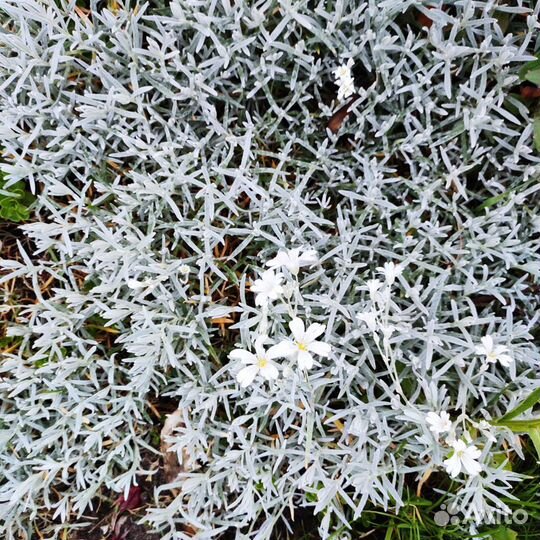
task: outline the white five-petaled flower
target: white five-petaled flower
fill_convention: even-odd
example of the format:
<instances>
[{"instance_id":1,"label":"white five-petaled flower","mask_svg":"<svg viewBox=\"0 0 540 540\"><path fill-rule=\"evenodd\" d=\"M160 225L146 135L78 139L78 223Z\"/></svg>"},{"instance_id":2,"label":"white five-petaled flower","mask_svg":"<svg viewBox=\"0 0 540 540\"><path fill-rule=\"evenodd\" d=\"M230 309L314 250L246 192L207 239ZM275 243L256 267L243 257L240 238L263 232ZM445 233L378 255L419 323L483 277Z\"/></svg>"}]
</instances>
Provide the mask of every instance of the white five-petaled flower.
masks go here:
<instances>
[{"instance_id":1,"label":"white five-petaled flower","mask_svg":"<svg viewBox=\"0 0 540 540\"><path fill-rule=\"evenodd\" d=\"M496 442L497 440L493 432L493 427L490 423L485 420L482 420L478 422L473 422L473 426L478 429L479 429L483 436L485 436L488 440L492 442Z\"/></svg>"},{"instance_id":2,"label":"white five-petaled flower","mask_svg":"<svg viewBox=\"0 0 540 540\"><path fill-rule=\"evenodd\" d=\"M265 380L273 380L277 379L279 372L277 366L272 360L278 357L277 350L277 346L270 347L268 350L264 350L263 343L267 340L267 336L259 336L256 340L254 345L255 349L255 354L243 349L235 349L229 353L230 360L237 360L246 365L237 373L237 380L240 384L244 388L250 385L259 373Z\"/></svg>"},{"instance_id":3,"label":"white five-petaled flower","mask_svg":"<svg viewBox=\"0 0 540 540\"><path fill-rule=\"evenodd\" d=\"M281 284L283 280L283 273L275 273L273 269L270 269L263 272L260 278L254 281L250 288L252 292L256 293L255 301L256 305L262 306L266 305L271 301L276 300L283 292L283 288Z\"/></svg>"},{"instance_id":4,"label":"white five-petaled flower","mask_svg":"<svg viewBox=\"0 0 540 540\"><path fill-rule=\"evenodd\" d=\"M309 369L313 366L314 360L312 354L313 353L326 358L330 353L331 348L329 344L316 340L324 331L327 326L317 323L313 323L306 329L302 320L298 318L294 318L289 324L293 339L288 339L281 342L277 345L277 352L279 356L295 358L301 369Z\"/></svg>"},{"instance_id":5,"label":"white five-petaled flower","mask_svg":"<svg viewBox=\"0 0 540 540\"><path fill-rule=\"evenodd\" d=\"M452 456L443 462L445 466L447 473L453 478L457 477L462 470L470 476L476 476L482 471L482 465L476 460L481 456L481 451L474 445L468 445L464 440L456 440L451 443L454 451Z\"/></svg>"},{"instance_id":6,"label":"white five-petaled flower","mask_svg":"<svg viewBox=\"0 0 540 540\"><path fill-rule=\"evenodd\" d=\"M345 65L341 65L333 71L334 76L336 80L336 84L338 85L338 100L342 100L347 98L354 94L355 90L354 84L354 80L352 76L351 69L354 63L353 59L349 59Z\"/></svg>"},{"instance_id":7,"label":"white five-petaled flower","mask_svg":"<svg viewBox=\"0 0 540 540\"><path fill-rule=\"evenodd\" d=\"M272 268L286 267L294 276L298 274L300 267L312 265L318 261L318 257L316 251L312 249L294 248L283 251L285 250L280 250L275 257L267 262L266 265Z\"/></svg>"},{"instance_id":8,"label":"white five-petaled flower","mask_svg":"<svg viewBox=\"0 0 540 540\"><path fill-rule=\"evenodd\" d=\"M492 363L500 362L503 366L507 367L511 364L513 360L511 356L507 354L509 352L507 347L502 345L497 345L495 344L492 336L488 335L481 338L481 345L477 345L475 348L475 352L480 355L484 355L487 362Z\"/></svg>"},{"instance_id":9,"label":"white five-petaled flower","mask_svg":"<svg viewBox=\"0 0 540 540\"><path fill-rule=\"evenodd\" d=\"M179 268L179 271L182 276L181 280L184 284L188 282L189 278L189 275L191 271L190 267L186 264L182 264Z\"/></svg>"},{"instance_id":10,"label":"white five-petaled flower","mask_svg":"<svg viewBox=\"0 0 540 540\"><path fill-rule=\"evenodd\" d=\"M382 267L378 267L377 270L385 276L385 279L388 285L392 285L397 277L400 276L403 270L402 266L399 264L396 265L394 262L390 261L385 263Z\"/></svg>"},{"instance_id":11,"label":"white five-petaled flower","mask_svg":"<svg viewBox=\"0 0 540 540\"><path fill-rule=\"evenodd\" d=\"M346 64L341 65L332 72L336 80L343 80L351 78L351 69L354 64L353 58L349 58Z\"/></svg>"},{"instance_id":12,"label":"white five-petaled flower","mask_svg":"<svg viewBox=\"0 0 540 540\"><path fill-rule=\"evenodd\" d=\"M440 415L434 412L429 412L426 416L426 421L429 425L429 429L438 437L441 433L449 432L452 427L452 423L449 414L445 411L441 411Z\"/></svg>"}]
</instances>

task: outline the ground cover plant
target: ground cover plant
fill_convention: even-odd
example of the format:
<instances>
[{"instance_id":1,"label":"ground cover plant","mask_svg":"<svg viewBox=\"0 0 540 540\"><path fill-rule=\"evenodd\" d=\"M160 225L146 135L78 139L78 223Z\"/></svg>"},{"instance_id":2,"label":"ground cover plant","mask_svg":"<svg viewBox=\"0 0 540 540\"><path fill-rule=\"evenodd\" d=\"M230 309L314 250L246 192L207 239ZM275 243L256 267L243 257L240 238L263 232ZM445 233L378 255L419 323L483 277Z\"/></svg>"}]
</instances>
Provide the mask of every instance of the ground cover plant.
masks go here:
<instances>
[{"instance_id":1,"label":"ground cover plant","mask_svg":"<svg viewBox=\"0 0 540 540\"><path fill-rule=\"evenodd\" d=\"M538 533L537 463L540 453L538 313L540 264L539 3L526 1L300 0L153 0L146 2L111 0L0 0L0 218L2 222L2 357L0 365L0 531L5 539L252 538L534 538Z\"/></svg>"}]
</instances>

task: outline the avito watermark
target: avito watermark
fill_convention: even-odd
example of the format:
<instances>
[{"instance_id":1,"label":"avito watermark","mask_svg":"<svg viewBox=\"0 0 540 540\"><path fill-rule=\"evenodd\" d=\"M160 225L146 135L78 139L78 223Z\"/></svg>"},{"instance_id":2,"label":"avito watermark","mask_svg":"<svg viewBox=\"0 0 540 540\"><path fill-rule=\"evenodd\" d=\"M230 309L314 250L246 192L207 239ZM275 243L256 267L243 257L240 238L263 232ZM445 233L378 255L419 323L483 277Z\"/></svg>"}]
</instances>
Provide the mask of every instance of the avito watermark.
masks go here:
<instances>
[{"instance_id":1,"label":"avito watermark","mask_svg":"<svg viewBox=\"0 0 540 540\"><path fill-rule=\"evenodd\" d=\"M433 517L436 524L442 527L450 525L456 525L463 523L471 522L475 521L478 525L482 524L507 525L515 524L520 525L526 523L529 517L527 511L523 509L517 509L511 513L505 514L493 512L485 512L480 518L471 516L465 517L460 515L460 511L455 506L443 504Z\"/></svg>"}]
</instances>

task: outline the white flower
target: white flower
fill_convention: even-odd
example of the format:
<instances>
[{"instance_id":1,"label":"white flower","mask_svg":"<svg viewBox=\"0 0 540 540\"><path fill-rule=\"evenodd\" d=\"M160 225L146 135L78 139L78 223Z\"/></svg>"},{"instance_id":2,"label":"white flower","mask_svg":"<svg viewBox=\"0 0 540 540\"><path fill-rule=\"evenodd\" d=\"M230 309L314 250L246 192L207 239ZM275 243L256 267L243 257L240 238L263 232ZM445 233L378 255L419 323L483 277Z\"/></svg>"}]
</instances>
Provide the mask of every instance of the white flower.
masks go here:
<instances>
[{"instance_id":1,"label":"white flower","mask_svg":"<svg viewBox=\"0 0 540 540\"><path fill-rule=\"evenodd\" d=\"M426 421L429 425L429 429L438 437L441 433L449 432L452 427L452 423L449 414L445 411L441 411L440 415L434 412L429 412L426 416Z\"/></svg>"},{"instance_id":2,"label":"white flower","mask_svg":"<svg viewBox=\"0 0 540 540\"><path fill-rule=\"evenodd\" d=\"M298 318L294 318L289 324L290 329L294 339L285 340L279 343L276 347L279 356L296 358L298 365L301 369L309 369L313 366L314 360L311 352L320 356L327 357L330 353L331 348L329 344L316 340L324 331L327 326L317 323L311 324L306 331L303 321Z\"/></svg>"},{"instance_id":3,"label":"white flower","mask_svg":"<svg viewBox=\"0 0 540 540\"><path fill-rule=\"evenodd\" d=\"M341 65L333 71L334 76L336 80L336 84L338 85L338 100L342 100L347 98L355 92L354 81L351 71L351 68L355 62L350 58L345 65Z\"/></svg>"},{"instance_id":4,"label":"white flower","mask_svg":"<svg viewBox=\"0 0 540 540\"><path fill-rule=\"evenodd\" d=\"M368 311L370 312L365 312L357 313L356 317L358 321L363 322L368 326L369 330L373 332L377 330L377 312L373 311Z\"/></svg>"},{"instance_id":5,"label":"white flower","mask_svg":"<svg viewBox=\"0 0 540 540\"><path fill-rule=\"evenodd\" d=\"M380 280L376 279L371 279L366 282L366 286L368 287L370 297L372 301L376 301L380 296L379 290L383 284Z\"/></svg>"},{"instance_id":6,"label":"white flower","mask_svg":"<svg viewBox=\"0 0 540 540\"><path fill-rule=\"evenodd\" d=\"M277 366L272 360L278 357L277 350L277 346L270 347L266 352L262 344L267 340L267 336L259 336L255 342L255 354L243 349L235 349L229 353L230 360L238 360L247 366L238 371L237 380L243 388L249 386L259 373L265 380L273 380L277 379L279 372Z\"/></svg>"},{"instance_id":7,"label":"white flower","mask_svg":"<svg viewBox=\"0 0 540 540\"><path fill-rule=\"evenodd\" d=\"M452 456L443 462L445 466L447 473L453 478L457 477L462 470L471 476L476 476L481 472L482 468L481 464L476 460L480 457L481 452L476 446L472 445L468 446L463 440L454 440L452 444L454 452Z\"/></svg>"},{"instance_id":8,"label":"white flower","mask_svg":"<svg viewBox=\"0 0 540 540\"><path fill-rule=\"evenodd\" d=\"M402 266L399 264L396 265L394 262L391 261L384 264L383 267L378 267L377 270L385 276L386 281L388 285L392 285L397 277L400 276L403 270Z\"/></svg>"},{"instance_id":9,"label":"white flower","mask_svg":"<svg viewBox=\"0 0 540 540\"><path fill-rule=\"evenodd\" d=\"M342 80L339 84L337 97L339 101L342 101L353 95L355 91L354 82L352 78L350 79Z\"/></svg>"},{"instance_id":10,"label":"white flower","mask_svg":"<svg viewBox=\"0 0 540 540\"><path fill-rule=\"evenodd\" d=\"M509 352L507 347L502 345L495 345L493 337L488 335L481 338L481 342L482 344L475 347L475 352L481 355L485 355L487 362L492 363L500 362L503 366L508 367L513 361L512 357L505 353Z\"/></svg>"},{"instance_id":11,"label":"white flower","mask_svg":"<svg viewBox=\"0 0 540 540\"><path fill-rule=\"evenodd\" d=\"M336 80L337 81L349 79L352 77L351 72L351 68L354 64L353 58L349 58L346 64L340 66L333 71L333 74Z\"/></svg>"},{"instance_id":12,"label":"white flower","mask_svg":"<svg viewBox=\"0 0 540 540\"><path fill-rule=\"evenodd\" d=\"M498 442L493 432L493 427L490 423L485 420L482 420L478 422L473 422L473 426L479 430L489 441L494 442Z\"/></svg>"},{"instance_id":13,"label":"white flower","mask_svg":"<svg viewBox=\"0 0 540 540\"><path fill-rule=\"evenodd\" d=\"M179 267L179 273L182 275L181 282L185 284L189 281L189 275L191 271L190 267L186 264L181 264Z\"/></svg>"},{"instance_id":14,"label":"white flower","mask_svg":"<svg viewBox=\"0 0 540 540\"><path fill-rule=\"evenodd\" d=\"M312 265L318 261L318 257L316 251L312 249L295 248L284 251L281 249L275 257L266 263L267 266L274 268L286 267L293 275L297 275L299 271L300 267Z\"/></svg>"},{"instance_id":15,"label":"white flower","mask_svg":"<svg viewBox=\"0 0 540 540\"><path fill-rule=\"evenodd\" d=\"M262 306L267 305L271 301L276 300L283 291L281 284L283 280L283 273L276 273L271 269L263 272L260 278L254 281L251 287L252 292L256 293L255 301L256 305Z\"/></svg>"}]
</instances>

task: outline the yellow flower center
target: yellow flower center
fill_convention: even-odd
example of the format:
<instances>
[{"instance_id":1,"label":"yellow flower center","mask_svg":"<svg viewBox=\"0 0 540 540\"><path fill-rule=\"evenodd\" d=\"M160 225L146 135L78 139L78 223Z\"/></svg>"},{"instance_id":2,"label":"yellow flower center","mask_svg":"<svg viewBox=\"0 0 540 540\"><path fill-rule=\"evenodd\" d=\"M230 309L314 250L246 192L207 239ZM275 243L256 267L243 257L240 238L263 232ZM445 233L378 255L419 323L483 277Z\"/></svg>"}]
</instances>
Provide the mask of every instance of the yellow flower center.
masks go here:
<instances>
[{"instance_id":1,"label":"yellow flower center","mask_svg":"<svg viewBox=\"0 0 540 540\"><path fill-rule=\"evenodd\" d=\"M259 357L258 360L258 364L259 368L264 368L268 365L268 361L267 359L263 357Z\"/></svg>"},{"instance_id":2,"label":"yellow flower center","mask_svg":"<svg viewBox=\"0 0 540 540\"><path fill-rule=\"evenodd\" d=\"M308 349L306 344L300 342L296 342L296 344L299 350L302 351L307 351Z\"/></svg>"},{"instance_id":3,"label":"yellow flower center","mask_svg":"<svg viewBox=\"0 0 540 540\"><path fill-rule=\"evenodd\" d=\"M463 450L460 450L456 451L456 453L457 457L461 458L464 454L465 452Z\"/></svg>"}]
</instances>

